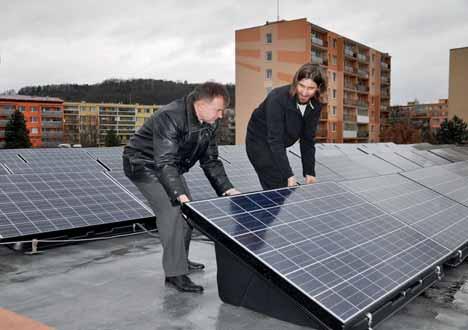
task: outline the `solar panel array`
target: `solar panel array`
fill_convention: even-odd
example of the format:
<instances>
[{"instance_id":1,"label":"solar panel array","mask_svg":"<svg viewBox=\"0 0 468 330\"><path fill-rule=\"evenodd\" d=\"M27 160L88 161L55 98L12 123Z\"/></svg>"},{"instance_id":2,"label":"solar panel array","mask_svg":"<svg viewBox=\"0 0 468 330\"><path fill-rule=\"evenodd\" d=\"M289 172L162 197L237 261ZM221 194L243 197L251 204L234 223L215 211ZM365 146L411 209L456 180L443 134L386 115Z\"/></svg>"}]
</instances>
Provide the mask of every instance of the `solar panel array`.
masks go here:
<instances>
[{"instance_id":1,"label":"solar panel array","mask_svg":"<svg viewBox=\"0 0 468 330\"><path fill-rule=\"evenodd\" d=\"M270 279L276 279L275 284L298 299L307 310L320 316L324 309L328 315L324 320L335 319L339 328L365 318L366 313L381 305L411 283L417 283L423 274L438 272L442 264L468 243L468 162L452 162L433 153L405 146L389 144L383 146L361 145L358 151L344 145L317 145L317 163L342 179L330 182L295 188L289 188L189 203L184 210L214 240L224 245ZM298 147L289 150L298 156ZM309 301L304 304L304 295Z\"/></svg>"},{"instance_id":2,"label":"solar panel array","mask_svg":"<svg viewBox=\"0 0 468 330\"><path fill-rule=\"evenodd\" d=\"M468 242L468 152L463 148L436 148L429 145L425 150L389 143L375 144L316 144L316 169L318 184L263 192L254 169L248 160L244 146L220 146L219 154L229 178L240 191L250 194L227 198L215 199L216 195L201 168L197 165L184 175L195 201L190 204L215 236L224 235L275 273L289 286L312 301L312 306L324 309L344 325L377 305L416 277L439 263ZM0 241L102 225L116 225L123 222L154 217L146 200L122 171L122 147L111 148L0 150ZM298 178L303 177L299 146L295 144L287 152L292 170Z\"/></svg>"},{"instance_id":3,"label":"solar panel array","mask_svg":"<svg viewBox=\"0 0 468 330\"><path fill-rule=\"evenodd\" d=\"M231 239L278 275L285 281L344 324L397 290L415 277L449 256L452 250L393 215L336 183L319 183L314 185L256 193L240 196L189 203L186 211L201 224L200 225L217 240ZM440 232L440 241L445 233Z\"/></svg>"}]
</instances>

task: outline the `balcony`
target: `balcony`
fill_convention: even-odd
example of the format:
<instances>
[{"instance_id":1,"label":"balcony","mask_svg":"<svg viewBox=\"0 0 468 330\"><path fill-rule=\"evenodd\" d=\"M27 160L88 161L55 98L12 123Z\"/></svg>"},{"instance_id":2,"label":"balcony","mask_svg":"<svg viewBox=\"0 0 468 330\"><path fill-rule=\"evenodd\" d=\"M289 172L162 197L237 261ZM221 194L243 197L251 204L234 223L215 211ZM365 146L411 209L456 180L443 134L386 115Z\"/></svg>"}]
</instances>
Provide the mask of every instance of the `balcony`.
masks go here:
<instances>
[{"instance_id":1,"label":"balcony","mask_svg":"<svg viewBox=\"0 0 468 330\"><path fill-rule=\"evenodd\" d=\"M390 85L390 78L388 77L382 76L381 79L381 84L384 85Z\"/></svg>"},{"instance_id":2,"label":"balcony","mask_svg":"<svg viewBox=\"0 0 468 330\"><path fill-rule=\"evenodd\" d=\"M363 100L358 100L356 104L357 106L362 108L366 108L367 111L368 106L368 102L367 102Z\"/></svg>"},{"instance_id":3,"label":"balcony","mask_svg":"<svg viewBox=\"0 0 468 330\"><path fill-rule=\"evenodd\" d=\"M327 133L327 129L322 127L320 128L316 131L316 138L327 138L328 134Z\"/></svg>"},{"instance_id":4,"label":"balcony","mask_svg":"<svg viewBox=\"0 0 468 330\"><path fill-rule=\"evenodd\" d=\"M6 109L4 108L0 108L0 115L3 116L11 116L14 112L15 110L10 108Z\"/></svg>"},{"instance_id":5,"label":"balcony","mask_svg":"<svg viewBox=\"0 0 468 330\"><path fill-rule=\"evenodd\" d=\"M386 63L381 62L381 69L385 71L391 70L390 69L390 65Z\"/></svg>"},{"instance_id":6,"label":"balcony","mask_svg":"<svg viewBox=\"0 0 468 330\"><path fill-rule=\"evenodd\" d=\"M63 122L61 121L42 121L41 126L44 128L62 128L63 126Z\"/></svg>"},{"instance_id":7,"label":"balcony","mask_svg":"<svg viewBox=\"0 0 468 330\"><path fill-rule=\"evenodd\" d=\"M344 51L345 57L351 58L351 59L355 60L356 59L355 56L354 51L350 48L345 47Z\"/></svg>"},{"instance_id":8,"label":"balcony","mask_svg":"<svg viewBox=\"0 0 468 330\"><path fill-rule=\"evenodd\" d=\"M59 131L53 132L50 131L46 132L42 132L42 138L51 139L55 139L62 138L63 136L63 131Z\"/></svg>"},{"instance_id":9,"label":"balcony","mask_svg":"<svg viewBox=\"0 0 468 330\"><path fill-rule=\"evenodd\" d=\"M316 46L324 47L324 41L321 39L314 36L312 36L311 40L313 45L318 45Z\"/></svg>"},{"instance_id":10,"label":"balcony","mask_svg":"<svg viewBox=\"0 0 468 330\"><path fill-rule=\"evenodd\" d=\"M320 121L327 121L328 119L328 111L325 109L327 108L323 109L322 110L320 114Z\"/></svg>"},{"instance_id":11,"label":"balcony","mask_svg":"<svg viewBox=\"0 0 468 330\"><path fill-rule=\"evenodd\" d=\"M356 123L348 122L344 122L343 138L357 138L357 127Z\"/></svg>"},{"instance_id":12,"label":"balcony","mask_svg":"<svg viewBox=\"0 0 468 330\"><path fill-rule=\"evenodd\" d=\"M357 99L346 98L345 96L344 101L344 105L352 106L356 106L357 104Z\"/></svg>"},{"instance_id":13,"label":"balcony","mask_svg":"<svg viewBox=\"0 0 468 330\"><path fill-rule=\"evenodd\" d=\"M10 121L8 120L0 120L0 127L6 127L8 122Z\"/></svg>"},{"instance_id":14,"label":"balcony","mask_svg":"<svg viewBox=\"0 0 468 330\"><path fill-rule=\"evenodd\" d=\"M365 85L359 84L357 85L357 89L359 93L363 93L365 94L369 93L369 87Z\"/></svg>"},{"instance_id":15,"label":"balcony","mask_svg":"<svg viewBox=\"0 0 468 330\"><path fill-rule=\"evenodd\" d=\"M389 92L386 92L382 91L381 94L381 98L384 99L389 99L390 97L390 96Z\"/></svg>"},{"instance_id":16,"label":"balcony","mask_svg":"<svg viewBox=\"0 0 468 330\"><path fill-rule=\"evenodd\" d=\"M369 116L368 111L369 110L365 109L358 108L357 118L357 122L361 124L368 124L369 122Z\"/></svg>"},{"instance_id":17,"label":"balcony","mask_svg":"<svg viewBox=\"0 0 468 330\"><path fill-rule=\"evenodd\" d=\"M313 64L323 64L324 60L322 59L324 58L314 55L313 54L311 59Z\"/></svg>"},{"instance_id":18,"label":"balcony","mask_svg":"<svg viewBox=\"0 0 468 330\"><path fill-rule=\"evenodd\" d=\"M368 138L369 136L369 132L367 131L362 130L358 130L357 135L358 138Z\"/></svg>"},{"instance_id":19,"label":"balcony","mask_svg":"<svg viewBox=\"0 0 468 330\"><path fill-rule=\"evenodd\" d=\"M358 71L358 75L359 77L367 79L369 76L369 75L368 71L360 69Z\"/></svg>"},{"instance_id":20,"label":"balcony","mask_svg":"<svg viewBox=\"0 0 468 330\"><path fill-rule=\"evenodd\" d=\"M41 113L42 117L51 117L62 118L63 116L63 112L59 111L55 111L43 110Z\"/></svg>"},{"instance_id":21,"label":"balcony","mask_svg":"<svg viewBox=\"0 0 468 330\"><path fill-rule=\"evenodd\" d=\"M360 62L365 63L369 63L369 57L367 55L358 53L357 58Z\"/></svg>"},{"instance_id":22,"label":"balcony","mask_svg":"<svg viewBox=\"0 0 468 330\"><path fill-rule=\"evenodd\" d=\"M357 71L352 67L350 66L346 66L345 64L344 70L346 74L356 75Z\"/></svg>"}]
</instances>

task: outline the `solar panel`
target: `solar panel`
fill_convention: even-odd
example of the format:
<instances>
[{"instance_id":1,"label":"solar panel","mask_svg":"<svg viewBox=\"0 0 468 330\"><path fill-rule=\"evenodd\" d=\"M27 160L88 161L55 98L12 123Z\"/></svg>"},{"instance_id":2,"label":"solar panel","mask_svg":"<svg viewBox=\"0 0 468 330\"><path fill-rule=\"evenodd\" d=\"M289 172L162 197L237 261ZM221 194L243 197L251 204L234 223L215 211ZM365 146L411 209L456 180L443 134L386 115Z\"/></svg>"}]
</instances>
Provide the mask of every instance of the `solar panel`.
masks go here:
<instances>
[{"instance_id":1,"label":"solar panel","mask_svg":"<svg viewBox=\"0 0 468 330\"><path fill-rule=\"evenodd\" d=\"M361 156L351 155L348 157L354 162L358 164L354 166L367 167L378 175L384 175L397 173L401 171L399 168L394 166L390 163L384 160L373 155L365 155Z\"/></svg>"},{"instance_id":2,"label":"solar panel","mask_svg":"<svg viewBox=\"0 0 468 330\"><path fill-rule=\"evenodd\" d=\"M88 157L84 159L79 158L73 159L62 159L58 158L53 160L46 160L43 158L32 159L27 163L21 160L9 161L5 161L5 165L12 173L17 174L40 173L63 173L86 172L94 172L105 171L104 167L94 160Z\"/></svg>"},{"instance_id":3,"label":"solar panel","mask_svg":"<svg viewBox=\"0 0 468 330\"><path fill-rule=\"evenodd\" d=\"M59 231L105 224L112 224L132 220L153 217L148 208L135 199L103 173L97 172L80 173L7 175L0 176L0 239L12 239L24 236L51 233Z\"/></svg>"},{"instance_id":4,"label":"solar panel","mask_svg":"<svg viewBox=\"0 0 468 330\"><path fill-rule=\"evenodd\" d=\"M343 182L341 184L382 209L406 223L416 230L433 239L448 249L452 250L465 244L468 240L468 208L429 189L400 175L392 175L390 176ZM437 173L430 176L429 181L444 182L443 174L434 168L422 171Z\"/></svg>"},{"instance_id":5,"label":"solar panel","mask_svg":"<svg viewBox=\"0 0 468 330\"><path fill-rule=\"evenodd\" d=\"M438 166L440 167L427 168L403 173L404 176L413 180L445 196L468 206L468 175L461 175L449 170L446 166Z\"/></svg>"},{"instance_id":6,"label":"solar panel","mask_svg":"<svg viewBox=\"0 0 468 330\"><path fill-rule=\"evenodd\" d=\"M468 160L468 154L462 153L464 152L459 152L453 149L449 148L442 148L438 149L432 149L428 151L436 155L452 162L463 161L464 161Z\"/></svg>"},{"instance_id":7,"label":"solar panel","mask_svg":"<svg viewBox=\"0 0 468 330\"><path fill-rule=\"evenodd\" d=\"M418 164L400 156L397 154L393 152L374 152L373 155L386 161L394 166L399 168L404 171L407 171L421 168L422 166L418 165Z\"/></svg>"},{"instance_id":8,"label":"solar panel","mask_svg":"<svg viewBox=\"0 0 468 330\"><path fill-rule=\"evenodd\" d=\"M232 197L190 203L182 208L201 229L218 243L224 245L268 278L275 280L275 284L284 289L308 311L322 316L321 320L335 330L365 317L364 313L379 304L387 297L448 256L451 251L360 197L334 183L319 183L313 185L281 189Z\"/></svg>"},{"instance_id":9,"label":"solar panel","mask_svg":"<svg viewBox=\"0 0 468 330\"><path fill-rule=\"evenodd\" d=\"M28 162L33 162L40 161L44 162L59 161L68 161L87 160L91 159L84 149L78 148L42 148L36 149L20 149L19 152L22 158Z\"/></svg>"},{"instance_id":10,"label":"solar panel","mask_svg":"<svg viewBox=\"0 0 468 330\"><path fill-rule=\"evenodd\" d=\"M360 178L367 177L378 176L378 173L372 169L366 166L361 166L358 162L351 160L349 157L341 155L343 156L323 157L317 157L317 162L322 165L346 179Z\"/></svg>"},{"instance_id":11,"label":"solar panel","mask_svg":"<svg viewBox=\"0 0 468 330\"><path fill-rule=\"evenodd\" d=\"M109 158L107 157L113 158L122 157L123 151L123 147L107 147L103 148L101 147L99 148L87 148L83 149L93 158L96 159L101 158L99 159Z\"/></svg>"},{"instance_id":12,"label":"solar panel","mask_svg":"<svg viewBox=\"0 0 468 330\"><path fill-rule=\"evenodd\" d=\"M112 171L110 172L105 172L105 174L122 186L140 202L145 204L149 207L151 207L148 201L147 200L140 191L124 173L123 171ZM150 212L153 213L152 209Z\"/></svg>"},{"instance_id":13,"label":"solar panel","mask_svg":"<svg viewBox=\"0 0 468 330\"><path fill-rule=\"evenodd\" d=\"M9 174L9 173L5 167L0 163L0 175L4 175Z\"/></svg>"},{"instance_id":14,"label":"solar panel","mask_svg":"<svg viewBox=\"0 0 468 330\"><path fill-rule=\"evenodd\" d=\"M0 163L6 161L13 161L20 160L20 158L18 155L18 150L20 149L2 149L4 150L0 150Z\"/></svg>"}]
</instances>

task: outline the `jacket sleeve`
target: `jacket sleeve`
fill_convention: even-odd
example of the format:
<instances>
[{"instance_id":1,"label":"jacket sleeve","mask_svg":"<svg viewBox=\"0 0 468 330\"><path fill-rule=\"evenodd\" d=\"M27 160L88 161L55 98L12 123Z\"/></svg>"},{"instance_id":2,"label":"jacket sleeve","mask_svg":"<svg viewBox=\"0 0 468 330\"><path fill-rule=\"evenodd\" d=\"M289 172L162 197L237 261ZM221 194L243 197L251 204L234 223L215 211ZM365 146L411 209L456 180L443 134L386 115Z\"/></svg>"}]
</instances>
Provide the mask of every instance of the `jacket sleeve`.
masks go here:
<instances>
[{"instance_id":1,"label":"jacket sleeve","mask_svg":"<svg viewBox=\"0 0 468 330\"><path fill-rule=\"evenodd\" d=\"M283 112L284 110L276 95L270 95L267 99L265 103L267 134L267 141L275 163L282 178L287 179L293 175L287 156L287 151L284 142L284 138L285 122Z\"/></svg>"},{"instance_id":2,"label":"jacket sleeve","mask_svg":"<svg viewBox=\"0 0 468 330\"><path fill-rule=\"evenodd\" d=\"M300 140L300 147L302 163L303 171L303 176L310 175L316 177L315 168L315 136L318 124L319 124L320 112L318 115L313 117L313 121L303 134Z\"/></svg>"},{"instance_id":3,"label":"jacket sleeve","mask_svg":"<svg viewBox=\"0 0 468 330\"><path fill-rule=\"evenodd\" d=\"M209 181L219 197L228 190L234 187L229 180L226 174L222 161L218 157L218 149L214 132L211 136L209 144L207 149L204 155L200 159L200 165Z\"/></svg>"},{"instance_id":4,"label":"jacket sleeve","mask_svg":"<svg viewBox=\"0 0 468 330\"><path fill-rule=\"evenodd\" d=\"M187 194L180 176L177 165L180 161L178 134L178 130L176 125L171 118L164 113L162 113L154 118L153 129L154 162L156 169L156 174L160 182L166 191L173 203L177 202L177 199L180 195Z\"/></svg>"},{"instance_id":5,"label":"jacket sleeve","mask_svg":"<svg viewBox=\"0 0 468 330\"><path fill-rule=\"evenodd\" d=\"M300 143L300 147L302 163L303 171L303 176L310 175L316 177L315 170L315 134L308 134L301 138Z\"/></svg>"}]
</instances>

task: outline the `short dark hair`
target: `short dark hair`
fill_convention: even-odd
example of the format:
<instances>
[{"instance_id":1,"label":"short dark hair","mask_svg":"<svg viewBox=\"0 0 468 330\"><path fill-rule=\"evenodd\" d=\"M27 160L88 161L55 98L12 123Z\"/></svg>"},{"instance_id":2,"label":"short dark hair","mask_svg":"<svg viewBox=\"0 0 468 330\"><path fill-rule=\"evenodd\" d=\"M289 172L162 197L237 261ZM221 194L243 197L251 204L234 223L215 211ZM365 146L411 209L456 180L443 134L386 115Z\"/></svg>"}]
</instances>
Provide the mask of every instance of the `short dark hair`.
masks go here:
<instances>
[{"instance_id":1,"label":"short dark hair","mask_svg":"<svg viewBox=\"0 0 468 330\"><path fill-rule=\"evenodd\" d=\"M302 65L299 69L295 74L293 80L291 84L290 93L291 96L295 96L296 92L296 89L298 82L304 79L310 79L316 83L319 89L319 90L315 95L315 99L320 100L320 93L324 93L327 88L326 72L319 65L310 63L305 63L307 64Z\"/></svg>"},{"instance_id":2,"label":"short dark hair","mask_svg":"<svg viewBox=\"0 0 468 330\"><path fill-rule=\"evenodd\" d=\"M226 108L230 102L230 97L228 92L225 86L219 83L209 81L199 85L190 93L192 97L194 102L202 99L206 100L211 101L216 97L223 97Z\"/></svg>"}]
</instances>

